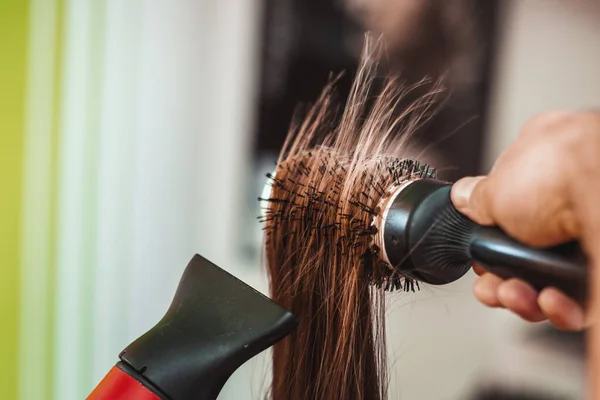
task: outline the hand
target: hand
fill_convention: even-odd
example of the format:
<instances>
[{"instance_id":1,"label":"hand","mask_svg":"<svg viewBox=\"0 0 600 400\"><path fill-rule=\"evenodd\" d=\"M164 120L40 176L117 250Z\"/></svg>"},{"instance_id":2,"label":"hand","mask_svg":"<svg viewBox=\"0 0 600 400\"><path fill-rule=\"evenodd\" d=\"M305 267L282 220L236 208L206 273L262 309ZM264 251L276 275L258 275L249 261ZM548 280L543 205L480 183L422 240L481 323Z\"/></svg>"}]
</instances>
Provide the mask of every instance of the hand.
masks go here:
<instances>
[{"instance_id":1,"label":"hand","mask_svg":"<svg viewBox=\"0 0 600 400\"><path fill-rule=\"evenodd\" d=\"M573 239L579 239L591 258L593 265L600 257L600 113L590 112L553 112L536 117L524 125L519 137L498 159L488 176L462 179L455 184L452 190L452 201L458 210L479 224L500 226L507 234L531 246L548 246L560 244ZM505 307L528 321L535 322L548 320L560 330L579 330L591 325L590 313L586 316L584 307L554 288L547 288L538 293L529 285L517 279L503 280L485 271L480 267L474 266L475 272L480 276L474 286L475 296L484 304L491 307ZM598 292L591 288L592 296Z\"/></svg>"}]
</instances>

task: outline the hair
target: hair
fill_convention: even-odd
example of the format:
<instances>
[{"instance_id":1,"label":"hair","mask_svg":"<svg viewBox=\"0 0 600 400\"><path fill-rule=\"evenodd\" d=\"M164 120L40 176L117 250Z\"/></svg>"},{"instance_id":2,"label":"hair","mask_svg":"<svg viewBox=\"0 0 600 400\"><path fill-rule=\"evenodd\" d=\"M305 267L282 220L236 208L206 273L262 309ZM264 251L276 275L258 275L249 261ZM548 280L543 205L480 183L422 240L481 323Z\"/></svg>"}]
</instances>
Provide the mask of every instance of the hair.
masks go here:
<instances>
[{"instance_id":1,"label":"hair","mask_svg":"<svg viewBox=\"0 0 600 400\"><path fill-rule=\"evenodd\" d=\"M415 282L397 275L379 255L380 244L373 240L377 231L372 222L379 212L378 205L390 187L424 169L417 164L398 158L407 152L410 137L431 112L440 88L429 93L406 109L398 110L400 100L419 85L407 87L395 76L378 77L378 61L382 52L380 42L367 36L360 64L345 106L338 110L334 95L335 79L327 85L319 98L303 119L292 125L278 161L275 174L267 174L271 179L271 195L265 202L266 259L272 299L291 310L300 320L297 330L275 346L273 352L273 377L271 396L273 400L336 399L343 400L386 399L388 386L385 340L385 289L414 289Z\"/></svg>"}]
</instances>

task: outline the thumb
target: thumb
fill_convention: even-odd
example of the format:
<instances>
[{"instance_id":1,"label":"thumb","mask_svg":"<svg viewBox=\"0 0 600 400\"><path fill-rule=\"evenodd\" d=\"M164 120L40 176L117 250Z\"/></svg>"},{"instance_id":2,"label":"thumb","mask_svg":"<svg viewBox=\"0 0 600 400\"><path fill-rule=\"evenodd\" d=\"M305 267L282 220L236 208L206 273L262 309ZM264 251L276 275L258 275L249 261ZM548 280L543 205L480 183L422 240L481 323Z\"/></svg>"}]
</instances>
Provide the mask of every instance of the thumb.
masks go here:
<instances>
[{"instance_id":1,"label":"thumb","mask_svg":"<svg viewBox=\"0 0 600 400\"><path fill-rule=\"evenodd\" d=\"M489 184L488 178L484 176L478 176L476 177L466 177L459 180L454 184L451 190L451 200L457 210L475 222L481 225L494 225L494 220L492 217L491 206L487 196Z\"/></svg>"}]
</instances>

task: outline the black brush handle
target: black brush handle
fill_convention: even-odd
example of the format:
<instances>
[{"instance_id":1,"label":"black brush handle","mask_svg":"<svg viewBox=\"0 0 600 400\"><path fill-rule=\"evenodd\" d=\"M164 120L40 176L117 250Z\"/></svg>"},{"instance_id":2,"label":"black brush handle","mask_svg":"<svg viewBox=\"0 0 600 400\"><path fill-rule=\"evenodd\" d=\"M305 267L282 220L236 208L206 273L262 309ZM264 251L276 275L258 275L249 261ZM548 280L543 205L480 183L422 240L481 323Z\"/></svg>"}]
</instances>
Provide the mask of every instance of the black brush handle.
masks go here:
<instances>
[{"instance_id":1,"label":"black brush handle","mask_svg":"<svg viewBox=\"0 0 600 400\"><path fill-rule=\"evenodd\" d=\"M473 231L469 249L471 258L488 271L504 279L518 278L527 282L537 290L541 290L547 287L553 287L557 288L572 298L581 302L587 298L587 262L579 243L573 242L550 248L537 248L525 245L509 236L498 228L477 226Z\"/></svg>"},{"instance_id":2,"label":"black brush handle","mask_svg":"<svg viewBox=\"0 0 600 400\"><path fill-rule=\"evenodd\" d=\"M575 300L582 302L587 299L587 260L578 242L573 242L550 248L538 248L526 245L512 238L499 228L480 226L459 212L453 205L450 198L451 184L433 180L419 180L410 184L400 192L390 206L383 231L385 252L391 264L404 275L434 285L450 283L465 275L475 261L487 270L505 279L512 278L522 279L538 290L548 287L556 287Z\"/></svg>"}]
</instances>

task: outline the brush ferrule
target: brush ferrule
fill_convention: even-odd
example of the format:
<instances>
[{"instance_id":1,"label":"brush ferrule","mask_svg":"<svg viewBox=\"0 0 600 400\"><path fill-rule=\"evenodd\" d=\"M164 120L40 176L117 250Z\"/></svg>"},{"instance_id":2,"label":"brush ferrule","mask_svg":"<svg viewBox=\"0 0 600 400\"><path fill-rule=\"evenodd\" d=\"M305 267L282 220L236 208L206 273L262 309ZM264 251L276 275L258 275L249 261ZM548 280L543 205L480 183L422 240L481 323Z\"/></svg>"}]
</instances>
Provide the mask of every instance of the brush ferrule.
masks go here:
<instances>
[{"instance_id":1,"label":"brush ferrule","mask_svg":"<svg viewBox=\"0 0 600 400\"><path fill-rule=\"evenodd\" d=\"M394 186L389 190L389 195L382 198L378 206L381 211L374 220L373 223L378 230L376 243L381 250L381 256L384 261L393 266L387 254L385 246L385 235L386 223L389 213L391 207L398 195L410 185L418 180L408 180L400 185Z\"/></svg>"}]
</instances>

